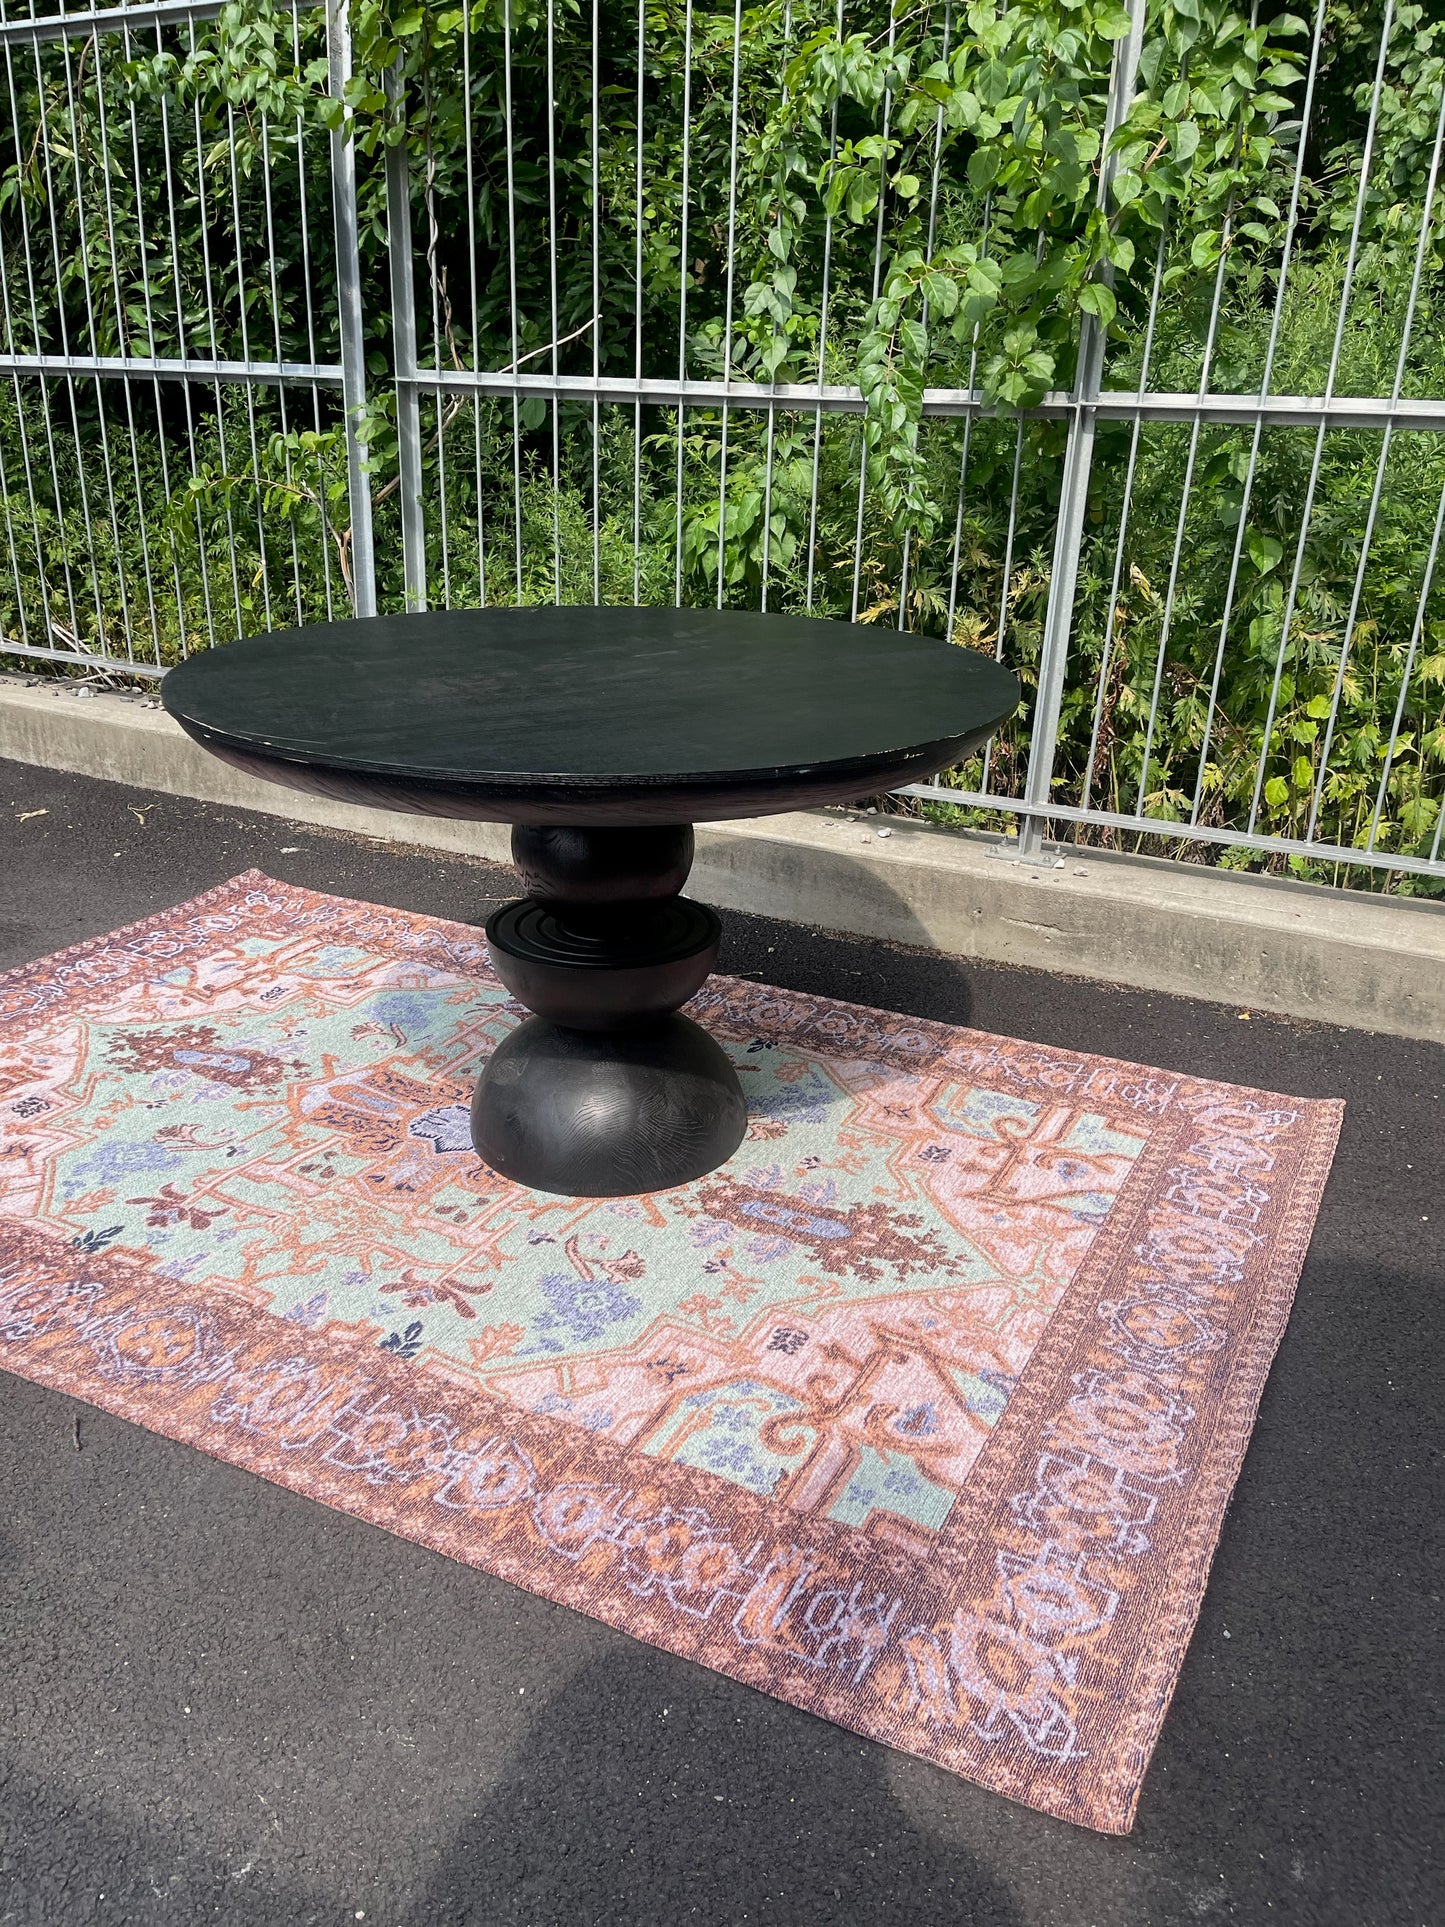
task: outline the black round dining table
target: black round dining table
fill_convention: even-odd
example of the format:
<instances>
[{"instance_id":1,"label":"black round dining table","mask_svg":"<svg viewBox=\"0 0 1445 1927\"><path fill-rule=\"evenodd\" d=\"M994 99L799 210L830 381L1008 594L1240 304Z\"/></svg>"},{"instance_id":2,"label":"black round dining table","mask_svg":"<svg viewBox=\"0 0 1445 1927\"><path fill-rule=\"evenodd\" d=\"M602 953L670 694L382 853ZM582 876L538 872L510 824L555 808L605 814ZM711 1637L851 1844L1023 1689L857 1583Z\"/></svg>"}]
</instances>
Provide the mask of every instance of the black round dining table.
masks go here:
<instances>
[{"instance_id":1,"label":"black round dining table","mask_svg":"<svg viewBox=\"0 0 1445 1927\"><path fill-rule=\"evenodd\" d=\"M736 1074L722 1046L680 1011L715 967L722 924L713 909L681 895L692 861L694 823L859 801L931 775L969 756L1017 709L1018 680L990 657L931 637L807 617L671 608L529 607L420 613L336 622L248 638L193 656L162 679L162 703L186 732L221 760L293 789L404 812L509 823L524 895L490 917L486 934L497 976L532 1014L506 1037L482 1069L472 1106L473 1145L493 1171L538 1190L577 1196L631 1195L673 1186L717 1168L745 1134L746 1108Z\"/></svg>"}]
</instances>

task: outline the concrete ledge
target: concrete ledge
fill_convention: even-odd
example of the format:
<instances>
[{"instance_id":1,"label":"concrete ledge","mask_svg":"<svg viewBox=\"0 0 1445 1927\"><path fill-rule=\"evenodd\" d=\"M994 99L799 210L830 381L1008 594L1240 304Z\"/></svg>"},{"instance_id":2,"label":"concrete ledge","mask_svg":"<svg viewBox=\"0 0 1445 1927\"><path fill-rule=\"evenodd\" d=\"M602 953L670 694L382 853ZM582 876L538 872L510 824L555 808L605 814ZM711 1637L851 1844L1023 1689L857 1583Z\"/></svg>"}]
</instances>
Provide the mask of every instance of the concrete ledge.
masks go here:
<instances>
[{"instance_id":1,"label":"concrete ledge","mask_svg":"<svg viewBox=\"0 0 1445 1927\"><path fill-rule=\"evenodd\" d=\"M997 861L990 840L893 819L880 839L877 820L818 811L700 828L690 892L725 907L995 963L1016 964L1431 1041L1445 1041L1445 904L1385 899L1171 863L1090 852L1070 853L1063 869L1044 871ZM0 676L0 756L374 838L495 861L508 860L507 828L359 808L270 786L221 764L192 743L161 710L115 694L65 694L68 687Z\"/></svg>"}]
</instances>

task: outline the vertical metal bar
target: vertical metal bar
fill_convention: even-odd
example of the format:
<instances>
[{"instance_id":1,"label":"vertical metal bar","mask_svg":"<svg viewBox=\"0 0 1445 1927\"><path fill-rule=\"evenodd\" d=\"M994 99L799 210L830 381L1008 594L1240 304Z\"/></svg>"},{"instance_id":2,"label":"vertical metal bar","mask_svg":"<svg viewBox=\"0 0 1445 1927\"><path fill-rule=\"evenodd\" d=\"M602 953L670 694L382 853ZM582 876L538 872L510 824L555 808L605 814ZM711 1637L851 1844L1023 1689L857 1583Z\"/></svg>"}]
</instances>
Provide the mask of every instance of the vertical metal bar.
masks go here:
<instances>
[{"instance_id":1,"label":"vertical metal bar","mask_svg":"<svg viewBox=\"0 0 1445 1927\"><path fill-rule=\"evenodd\" d=\"M1172 628L1172 621L1199 442L1203 426L1202 404L1208 388L1222 307L1223 286L1230 239L1231 214L1227 212L1223 221L1221 254L1216 272L1198 390L1199 407L1193 416L1156 660L1135 809L1143 817L1164 667Z\"/></svg>"},{"instance_id":2,"label":"vertical metal bar","mask_svg":"<svg viewBox=\"0 0 1445 1927\"><path fill-rule=\"evenodd\" d=\"M599 0L593 0L591 28L591 114L592 338L592 369L594 380L599 376L602 321L600 265L601 210L600 201L600 72ZM593 582L594 607L601 602L600 532L601 522L600 471L600 404L594 395L592 406Z\"/></svg>"},{"instance_id":3,"label":"vertical metal bar","mask_svg":"<svg viewBox=\"0 0 1445 1927\"><path fill-rule=\"evenodd\" d=\"M7 542L16 596L16 610L21 642L29 646L30 635L26 612L26 598L20 571L19 557L10 505L10 485L8 472L0 458L0 504L3 508ZM0 312L3 316L6 352L16 352L11 322L8 283L2 250L0 250ZM16 381L17 421L23 439L24 425L17 376ZM34 492L29 492L32 522L34 518ZM37 528L36 533L36 557L39 564L40 554ZM28 480L28 448L25 465ZM43 569L41 576L43 593Z\"/></svg>"},{"instance_id":4,"label":"vertical metal bar","mask_svg":"<svg viewBox=\"0 0 1445 1927\"><path fill-rule=\"evenodd\" d=\"M157 428L155 444L158 453L165 504L168 540L177 618L177 648L183 659L188 652L186 614L177 540L172 522L173 498L167 440L164 430L159 379L153 379L151 385ZM147 355L157 355L150 263L146 237L144 179L139 150L139 130L134 97L128 102L131 160L131 181L135 197ZM122 48L128 62L133 57L129 28L123 29ZM140 485L137 462L137 493L139 499Z\"/></svg>"},{"instance_id":5,"label":"vertical metal bar","mask_svg":"<svg viewBox=\"0 0 1445 1927\"><path fill-rule=\"evenodd\" d=\"M17 431L20 445L35 557L36 572L41 598L41 615L46 627L41 646L50 646L50 590L37 513L37 497L20 375L16 370L11 377L15 396ZM41 348L35 305L28 219L22 194L17 194L16 203L19 210L36 352ZM4 254L0 248L0 285L7 349L13 353L20 352ZM11 108L11 131L17 158L17 172L22 168L20 130L9 47L5 51ZM44 405L44 380L38 384ZM21 606L22 630L25 621L22 601ZM27 631L21 639L29 641Z\"/></svg>"},{"instance_id":6,"label":"vertical metal bar","mask_svg":"<svg viewBox=\"0 0 1445 1927\"><path fill-rule=\"evenodd\" d=\"M512 0L504 0L504 97L508 230L508 262L510 302L511 365L514 370L519 363L518 300L516 260L516 217L514 153L512 39ZM523 542L520 469L520 403L516 393L512 396L515 566L517 605L523 603Z\"/></svg>"},{"instance_id":7,"label":"vertical metal bar","mask_svg":"<svg viewBox=\"0 0 1445 1927\"><path fill-rule=\"evenodd\" d=\"M1421 589L1391 728L1389 743L1372 813L1366 851L1373 852L1375 848L1417 655L1424 629L1427 609L1434 582L1445 521L1445 488L1442 487L1429 546Z\"/></svg>"},{"instance_id":8,"label":"vertical metal bar","mask_svg":"<svg viewBox=\"0 0 1445 1927\"><path fill-rule=\"evenodd\" d=\"M763 547L761 561L761 595L760 608L763 613L768 612L769 575L771 552L771 525L776 422L776 409L770 406L767 412L765 451L765 472L763 514Z\"/></svg>"},{"instance_id":9,"label":"vertical metal bar","mask_svg":"<svg viewBox=\"0 0 1445 1927\"><path fill-rule=\"evenodd\" d=\"M679 383L686 380L687 356L686 319L688 263L688 217L689 213L693 0L685 0L683 121L682 138L679 273L680 278L678 352ZM683 542L683 504L685 405L680 397L677 410L676 477L675 606L682 606Z\"/></svg>"},{"instance_id":10,"label":"vertical metal bar","mask_svg":"<svg viewBox=\"0 0 1445 1927\"><path fill-rule=\"evenodd\" d=\"M473 14L469 8L464 14L463 49L463 71L465 162L467 193L467 235L473 371L480 370L480 316L475 219L476 195L474 169L474 141L472 103L473 81L472 52ZM474 454L474 482L476 497L478 590L479 606L486 608L485 512L480 395L474 395L471 402Z\"/></svg>"},{"instance_id":11,"label":"vertical metal bar","mask_svg":"<svg viewBox=\"0 0 1445 1927\"><path fill-rule=\"evenodd\" d=\"M350 555L352 604L355 615L369 618L377 613L371 491L367 469L365 341L362 308L355 154L349 124L344 124L330 135L337 269L339 325L351 521ZM348 0L326 0L329 80L330 96L341 102L353 69Z\"/></svg>"},{"instance_id":12,"label":"vertical metal bar","mask_svg":"<svg viewBox=\"0 0 1445 1927\"><path fill-rule=\"evenodd\" d=\"M551 356L551 372L555 381L559 372L559 337L557 199L556 123L556 0L548 0L547 21L548 225L549 255L549 301ZM561 522L560 513L560 399L554 390L550 404L552 435L552 496L554 604L560 607L562 600Z\"/></svg>"},{"instance_id":13,"label":"vertical metal bar","mask_svg":"<svg viewBox=\"0 0 1445 1927\"><path fill-rule=\"evenodd\" d=\"M764 499L763 508L763 549L761 561L761 612L768 611L771 553L771 532L776 426L776 409L769 406L766 430ZM786 0L784 16L784 71L786 75L786 50L791 44L793 31L792 14L792 0ZM788 93L785 79L781 92L782 105L786 106ZM771 379L776 383L776 373Z\"/></svg>"},{"instance_id":14,"label":"vertical metal bar","mask_svg":"<svg viewBox=\"0 0 1445 1927\"><path fill-rule=\"evenodd\" d=\"M1016 532L1024 430L1024 423L1021 416L1017 425L1003 568L1000 595L1000 607L995 644L995 659L1002 662L1006 637ZM992 739L984 751L981 790L990 791L993 744Z\"/></svg>"},{"instance_id":15,"label":"vertical metal bar","mask_svg":"<svg viewBox=\"0 0 1445 1927\"><path fill-rule=\"evenodd\" d=\"M97 106L104 197L110 246L112 292L115 303L117 341L123 353L130 353L130 327L121 288L115 209L111 178L111 162L104 90L105 72L97 40L95 65ZM127 378L121 385L129 443L142 561L142 572L151 631L153 659L161 666L160 627L154 588L142 488L131 382ZM144 211L138 194L136 210L137 228L144 272Z\"/></svg>"},{"instance_id":16,"label":"vertical metal bar","mask_svg":"<svg viewBox=\"0 0 1445 1927\"><path fill-rule=\"evenodd\" d=\"M941 102L936 113L934 147L930 176L929 212L926 249L926 256L931 259L935 245L939 196L944 109ZM950 51L952 22L952 0L946 0L940 60L946 65Z\"/></svg>"},{"instance_id":17,"label":"vertical metal bar","mask_svg":"<svg viewBox=\"0 0 1445 1927\"><path fill-rule=\"evenodd\" d=\"M1064 462L1059 513L1044 626L1024 799L1027 808L1019 817L1017 853L1020 860L1051 864L1042 849L1053 775L1094 444L1096 399L1102 374L1106 334L1094 317L1085 315L1080 331L1074 401ZM1116 44L1104 130L1104 149L1127 115L1135 91L1145 23L1144 0L1126 0L1131 22L1129 34ZM1109 157L1100 169L1099 205L1104 208L1115 171L1115 157Z\"/></svg>"},{"instance_id":18,"label":"vertical metal bar","mask_svg":"<svg viewBox=\"0 0 1445 1927\"><path fill-rule=\"evenodd\" d=\"M386 149L386 200L398 435L399 490L405 605L410 613L427 608L427 589L419 392L416 384L417 354L408 149L404 140ZM393 118L405 122L404 73L400 55L386 73L386 93Z\"/></svg>"},{"instance_id":19,"label":"vertical metal bar","mask_svg":"<svg viewBox=\"0 0 1445 1927\"><path fill-rule=\"evenodd\" d=\"M810 613L813 607L823 418L821 401L815 412L811 478L805 607ZM825 385L825 372L833 230L833 216L825 213L817 372L817 383L820 394ZM837 146L838 104L836 97L831 105L828 166L830 171L836 158ZM838 0L835 31L838 40L842 37L844 0Z\"/></svg>"},{"instance_id":20,"label":"vertical metal bar","mask_svg":"<svg viewBox=\"0 0 1445 1927\"><path fill-rule=\"evenodd\" d=\"M263 486L257 434L254 382L243 383L252 477L255 487L256 526L259 556L259 574L266 628L272 627L268 545L263 507ZM228 152L237 294L243 361L251 362L247 291L242 244L242 214L236 156L234 108L227 103Z\"/></svg>"},{"instance_id":21,"label":"vertical metal bar","mask_svg":"<svg viewBox=\"0 0 1445 1927\"><path fill-rule=\"evenodd\" d=\"M10 507L10 482L3 455L3 446L0 446L0 507L3 511L7 546L16 597L16 611L22 644L29 646L29 630L25 609L25 594L20 573L19 560ZM4 653L5 637L0 631L0 653Z\"/></svg>"},{"instance_id":22,"label":"vertical metal bar","mask_svg":"<svg viewBox=\"0 0 1445 1927\"><path fill-rule=\"evenodd\" d=\"M266 250L273 328L273 348L277 362L284 360L272 189L272 168L269 117L263 113L261 119L263 165L262 176L267 242ZM289 423L285 384L278 382L276 388L284 478L289 487L292 481L292 468L289 441ZM287 517L292 566L294 595L297 625L304 622L303 597L299 549L294 514Z\"/></svg>"},{"instance_id":23,"label":"vertical metal bar","mask_svg":"<svg viewBox=\"0 0 1445 1927\"><path fill-rule=\"evenodd\" d=\"M77 223L80 241L79 255L88 329L93 353L103 352L96 319L96 303L90 275L90 244L85 211L85 181L81 166L83 145L80 114L72 71L69 39L60 40L71 132L71 156L75 183ZM120 605L122 634L128 659L134 659L134 644L106 415L105 396L98 376L94 381L97 422ZM92 547L91 559L92 577L96 587L100 647L110 650L107 621L100 607L98 562ZM72 413L75 420L78 471L82 477L82 500L84 496L83 467L83 445L72 385ZM100 58L97 44L97 83L99 87ZM119 338L120 318L117 314L117 333Z\"/></svg>"},{"instance_id":24,"label":"vertical metal bar","mask_svg":"<svg viewBox=\"0 0 1445 1927\"><path fill-rule=\"evenodd\" d=\"M646 0L639 0L638 17L636 119L636 221L634 287L635 343L635 375L640 384L643 374L643 354L644 161L645 63ZM640 399L634 403L633 473L633 603L640 601L641 554L641 467L642 407Z\"/></svg>"},{"instance_id":25,"label":"vertical metal bar","mask_svg":"<svg viewBox=\"0 0 1445 1927\"><path fill-rule=\"evenodd\" d=\"M65 293L58 226L57 201L49 126L45 111L45 90L40 48L38 42L33 47L40 112L38 132L45 182L56 296L56 318L63 354L71 352L65 309ZM96 563L96 547L87 486L75 379L69 375L64 379L76 451L76 471L96 615L98 641L104 642L105 623ZM57 515L67 553L69 544L47 396L46 420ZM77 647L84 647L72 605L72 631ZM37 352L39 348L39 332L37 320Z\"/></svg>"},{"instance_id":26,"label":"vertical metal bar","mask_svg":"<svg viewBox=\"0 0 1445 1927\"><path fill-rule=\"evenodd\" d=\"M171 274L176 308L176 335L178 352L183 359L187 355L184 299L181 275L175 185L168 101L162 94L161 105L162 146L165 158L165 175ZM199 490L192 499L197 541L198 565L208 646L216 646L216 631L210 581L210 562ZM195 412L189 382L180 383L186 426L186 444L192 480L197 482L199 475ZM158 24L155 30L157 54L163 50L163 32ZM159 382L156 387L158 420L161 408Z\"/></svg>"},{"instance_id":27,"label":"vertical metal bar","mask_svg":"<svg viewBox=\"0 0 1445 1927\"><path fill-rule=\"evenodd\" d=\"M216 323L210 240L211 223L206 201L205 153L198 92L192 100L196 179L196 200L199 218L208 338L212 359L221 353ZM227 535L226 552L230 575L237 637L243 634L246 626L242 611L237 545L229 486L222 496ZM216 428L224 473L229 478L230 459L226 431L225 403L220 382L212 383L216 414ZM191 54L196 53L196 33L194 19L187 22ZM179 256L177 252L176 263L177 286L179 291Z\"/></svg>"},{"instance_id":28,"label":"vertical metal bar","mask_svg":"<svg viewBox=\"0 0 1445 1927\"><path fill-rule=\"evenodd\" d=\"M875 233L871 301L877 303L880 292L884 224L887 194L887 153L889 140L892 93L885 94L879 161L878 206ZM862 421L850 620L857 622L859 609L862 545L868 462L867 418L865 412ZM888 46L891 54L896 44L897 14L890 8Z\"/></svg>"},{"instance_id":29,"label":"vertical metal bar","mask_svg":"<svg viewBox=\"0 0 1445 1927\"><path fill-rule=\"evenodd\" d=\"M312 289L312 266L309 209L306 178L306 156L303 118L298 110L295 123L299 222L308 359L314 363L317 359L316 333ZM323 479L315 492L320 524L320 542L327 621L334 619L334 607L331 568L332 535L326 497L325 483ZM310 386L313 428L318 437L323 430L319 386L313 382ZM299 8L292 7L292 46L294 63L298 70L301 66Z\"/></svg>"},{"instance_id":30,"label":"vertical metal bar","mask_svg":"<svg viewBox=\"0 0 1445 1927\"><path fill-rule=\"evenodd\" d=\"M727 506L726 497L729 417L728 392L731 383L734 309L734 284L737 195L738 128L742 0L735 0L730 127L730 160L725 315L723 391L721 413L717 563L718 567L717 608L723 608L726 591L726 571L725 548Z\"/></svg>"},{"instance_id":31,"label":"vertical metal bar","mask_svg":"<svg viewBox=\"0 0 1445 1927\"><path fill-rule=\"evenodd\" d=\"M1098 754L1104 706L1112 666L1114 630L1142 427L1142 412L1136 411L1133 419L1111 583L1102 638L1099 673L1088 754L1081 791L1081 807L1088 809ZM1146 392L1152 357L1163 271L1168 245L1167 223L1160 235L1146 332L1141 355L1138 394L1141 400Z\"/></svg>"},{"instance_id":32,"label":"vertical metal bar","mask_svg":"<svg viewBox=\"0 0 1445 1927\"><path fill-rule=\"evenodd\" d=\"M449 300L445 286L445 270L439 258L440 232L436 209L437 154L434 145L434 105L430 71L423 74L422 88L425 123L423 196L426 216L426 257L430 300L433 367L440 371L444 364L443 346L445 337L446 357L455 367L457 360ZM449 499L446 434L451 417L448 394L440 384L434 397L437 427L433 442L437 457L437 493L443 609L452 607Z\"/></svg>"},{"instance_id":33,"label":"vertical metal bar","mask_svg":"<svg viewBox=\"0 0 1445 1927\"><path fill-rule=\"evenodd\" d=\"M16 372L12 377L15 392L17 428L20 442L25 483L25 497L29 505L38 583L43 599L48 595L36 512L36 501L31 469L19 376ZM0 476L6 527L16 594L16 603L22 643L29 646L30 634L26 611L26 598L20 573L19 556L10 509L9 473ZM10 354L18 352L11 309L8 274L2 249L0 249L0 315L3 319L5 349Z\"/></svg>"},{"instance_id":34,"label":"vertical metal bar","mask_svg":"<svg viewBox=\"0 0 1445 1927\"><path fill-rule=\"evenodd\" d=\"M961 567L961 541L972 433L976 418L971 414L964 420L960 462L956 519L951 555L949 596L946 620L946 633L951 641L954 635L957 607L958 584ZM972 330L968 379L969 395L976 395L977 368L981 323L976 322ZM982 213L979 245L981 254L986 253L990 231L992 203L991 196L986 196Z\"/></svg>"},{"instance_id":35,"label":"vertical metal bar","mask_svg":"<svg viewBox=\"0 0 1445 1927\"><path fill-rule=\"evenodd\" d=\"M944 110L941 102L936 113L933 157L931 165L926 257L931 261L935 244L939 195ZM901 632L907 629L908 590L913 531L911 527L905 531L900 579L897 628ZM952 12L951 0L946 0L940 60L946 64L951 40ZM922 326L927 329L929 318L929 305L926 298L922 305Z\"/></svg>"},{"instance_id":36,"label":"vertical metal bar","mask_svg":"<svg viewBox=\"0 0 1445 1927\"><path fill-rule=\"evenodd\" d=\"M1290 633L1302 571L1328 424L1323 419L1318 428L1289 588L1286 599L1266 721L1260 749L1247 829L1254 834L1264 787ZM1357 264L1362 217L1371 169L1388 48L1394 21L1394 0L1387 0L1367 125L1350 244L1325 389L1326 400L1333 396Z\"/></svg>"}]
</instances>

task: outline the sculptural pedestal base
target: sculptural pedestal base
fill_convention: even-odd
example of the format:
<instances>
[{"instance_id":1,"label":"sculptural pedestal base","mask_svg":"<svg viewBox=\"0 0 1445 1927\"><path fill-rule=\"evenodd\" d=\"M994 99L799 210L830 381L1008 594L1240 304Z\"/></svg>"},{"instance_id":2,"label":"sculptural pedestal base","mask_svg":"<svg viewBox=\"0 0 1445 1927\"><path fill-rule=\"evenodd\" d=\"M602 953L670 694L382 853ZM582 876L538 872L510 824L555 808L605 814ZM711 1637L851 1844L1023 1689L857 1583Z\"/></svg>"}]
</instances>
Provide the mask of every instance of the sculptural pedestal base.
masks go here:
<instances>
[{"instance_id":1,"label":"sculptural pedestal base","mask_svg":"<svg viewBox=\"0 0 1445 1927\"><path fill-rule=\"evenodd\" d=\"M575 1196L631 1195L676 1186L714 1170L736 1149L746 1130L746 1106L736 1073L721 1046L677 1010L699 989L715 965L721 926L715 911L678 896L690 868L694 838L690 826L584 829L520 826L513 831L512 853L529 895L496 911L486 932L497 975L534 1014L498 1047L479 1078L470 1114L473 1145L491 1169L533 1189Z\"/></svg>"}]
</instances>

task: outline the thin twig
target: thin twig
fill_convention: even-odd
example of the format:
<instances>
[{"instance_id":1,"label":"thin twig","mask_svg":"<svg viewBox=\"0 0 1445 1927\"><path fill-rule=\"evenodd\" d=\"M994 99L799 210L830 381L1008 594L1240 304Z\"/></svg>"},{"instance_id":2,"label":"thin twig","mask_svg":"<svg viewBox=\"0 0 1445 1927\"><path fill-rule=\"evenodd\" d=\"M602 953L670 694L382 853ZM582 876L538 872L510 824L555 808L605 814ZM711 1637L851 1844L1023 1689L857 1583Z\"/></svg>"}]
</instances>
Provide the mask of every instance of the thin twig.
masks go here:
<instances>
[{"instance_id":1,"label":"thin twig","mask_svg":"<svg viewBox=\"0 0 1445 1927\"><path fill-rule=\"evenodd\" d=\"M569 343L596 325L601 318L599 313L567 335L553 342L546 343L531 351L496 372L501 373L515 372L526 362ZM445 432L461 411L474 396L470 393L454 394L437 431L424 446L422 454L430 454L438 447ZM373 495L373 506L378 506L396 492L400 485L399 473Z\"/></svg>"}]
</instances>

